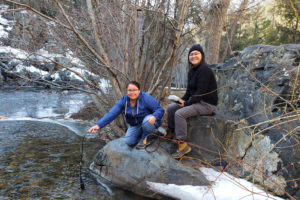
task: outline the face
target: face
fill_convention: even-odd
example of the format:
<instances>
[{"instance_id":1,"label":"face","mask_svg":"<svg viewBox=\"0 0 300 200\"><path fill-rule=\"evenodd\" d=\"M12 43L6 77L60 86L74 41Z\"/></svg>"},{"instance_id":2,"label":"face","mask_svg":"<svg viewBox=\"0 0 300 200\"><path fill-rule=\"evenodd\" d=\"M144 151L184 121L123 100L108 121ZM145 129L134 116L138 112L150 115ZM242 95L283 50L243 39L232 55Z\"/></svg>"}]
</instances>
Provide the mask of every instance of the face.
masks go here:
<instances>
[{"instance_id":1,"label":"face","mask_svg":"<svg viewBox=\"0 0 300 200\"><path fill-rule=\"evenodd\" d=\"M192 62L192 65L196 66L200 64L202 59L202 55L200 51L195 50L193 51L189 54L189 60L191 64Z\"/></svg>"},{"instance_id":2,"label":"face","mask_svg":"<svg viewBox=\"0 0 300 200\"><path fill-rule=\"evenodd\" d=\"M128 96L131 100L136 100L138 97L140 93L140 91L137 86L133 84L129 84L127 88L127 92Z\"/></svg>"}]
</instances>

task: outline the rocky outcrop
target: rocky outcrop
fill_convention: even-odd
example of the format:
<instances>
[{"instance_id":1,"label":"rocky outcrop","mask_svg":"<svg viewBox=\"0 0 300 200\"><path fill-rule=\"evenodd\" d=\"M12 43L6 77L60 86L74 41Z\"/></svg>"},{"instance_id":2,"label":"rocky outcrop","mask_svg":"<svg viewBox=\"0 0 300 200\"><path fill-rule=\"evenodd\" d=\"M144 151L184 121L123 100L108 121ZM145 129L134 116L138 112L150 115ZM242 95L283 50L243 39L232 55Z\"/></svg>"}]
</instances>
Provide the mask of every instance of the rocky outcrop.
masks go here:
<instances>
[{"instance_id":1,"label":"rocky outcrop","mask_svg":"<svg viewBox=\"0 0 300 200\"><path fill-rule=\"evenodd\" d=\"M245 118L249 124L253 124L264 121L281 114L288 110L293 110L293 108L298 108L300 104L299 99L300 92L298 87L299 81L298 77L299 75L300 45L294 44L277 46L261 45L250 46L239 52L235 52L234 57L231 58L222 65L218 66L217 72L218 80L218 84L220 88L218 92L220 101L218 107L221 109L230 110L237 120Z\"/></svg>"},{"instance_id":2,"label":"rocky outcrop","mask_svg":"<svg viewBox=\"0 0 300 200\"><path fill-rule=\"evenodd\" d=\"M237 122L237 128L230 142L230 153L233 157L227 159L231 166L226 169L234 174L260 184L265 188L279 195L300 199L299 192L300 176L299 143L298 138L300 133L299 124L299 113L300 99L299 78L300 44L292 44L279 46L261 45L250 46L239 52L235 52L233 57L231 58L222 65L217 65L215 69L218 79L219 92L218 92L220 101L218 107L218 113L224 113L231 119Z\"/></svg>"},{"instance_id":3,"label":"rocky outcrop","mask_svg":"<svg viewBox=\"0 0 300 200\"><path fill-rule=\"evenodd\" d=\"M94 161L91 165L90 168L93 172L105 179L118 186L144 196L156 198L161 198L161 196L150 190L150 186L146 182L166 183L168 184L185 185L208 185L209 183L201 172L189 167L185 167L172 158L164 149L160 147L156 150L152 152L148 152L144 150L139 150L127 146L124 141L124 137L110 142L96 154Z\"/></svg>"},{"instance_id":4,"label":"rocky outcrop","mask_svg":"<svg viewBox=\"0 0 300 200\"><path fill-rule=\"evenodd\" d=\"M67 86L71 85L76 86L80 86L84 83L81 77L86 78L90 80L99 79L99 77L93 74L86 70L82 62L78 59L72 58L70 54L66 53L66 55L56 54L49 54L48 52L41 50L38 52L31 55L31 54L21 50L9 47L5 47L0 50L0 62L2 73L7 78L7 82L13 82L17 83L21 85L37 85L41 86L50 85L58 85ZM23 61L24 58L27 61Z\"/></svg>"},{"instance_id":5,"label":"rocky outcrop","mask_svg":"<svg viewBox=\"0 0 300 200\"><path fill-rule=\"evenodd\" d=\"M2 84L10 86L42 86L51 87L72 86L79 87L85 84L84 83L83 79L87 79L98 84L100 77L92 73L85 67L85 63L72 54L75 54L65 46L69 41L65 40L60 42L56 42L50 38L53 37L58 36L54 30L56 26L55 24L31 14L30 12L22 11L23 12L18 12L13 15L7 11L0 15L0 30L2 30L0 37L0 67L5 80ZM10 6L2 5L0 10L7 10ZM30 45L27 41L30 41Z\"/></svg>"},{"instance_id":6,"label":"rocky outcrop","mask_svg":"<svg viewBox=\"0 0 300 200\"><path fill-rule=\"evenodd\" d=\"M188 155L198 158L203 161L215 165L219 165L221 161L226 161L227 153L231 147L230 144L231 138L233 137L235 129L236 128L233 121L228 120L224 119L222 115L217 115L213 116L199 116L188 118L187 123L188 121L188 136L187 141L191 142L194 145L190 154Z\"/></svg>"}]
</instances>

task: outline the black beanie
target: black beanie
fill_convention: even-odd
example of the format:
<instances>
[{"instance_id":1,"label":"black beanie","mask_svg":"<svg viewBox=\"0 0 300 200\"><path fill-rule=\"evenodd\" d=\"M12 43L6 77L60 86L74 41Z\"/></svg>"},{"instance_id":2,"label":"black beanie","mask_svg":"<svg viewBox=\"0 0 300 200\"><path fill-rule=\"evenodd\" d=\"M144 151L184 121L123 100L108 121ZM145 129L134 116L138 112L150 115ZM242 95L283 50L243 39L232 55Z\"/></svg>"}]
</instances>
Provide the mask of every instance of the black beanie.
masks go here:
<instances>
[{"instance_id":1,"label":"black beanie","mask_svg":"<svg viewBox=\"0 0 300 200\"><path fill-rule=\"evenodd\" d=\"M189 54L193 51L197 50L197 51L201 52L202 56L202 60L201 63L204 63L205 61L205 55L203 49L200 44L197 44L193 45L189 50L188 55L189 57ZM189 61L189 59L188 57L188 62L191 64Z\"/></svg>"}]
</instances>

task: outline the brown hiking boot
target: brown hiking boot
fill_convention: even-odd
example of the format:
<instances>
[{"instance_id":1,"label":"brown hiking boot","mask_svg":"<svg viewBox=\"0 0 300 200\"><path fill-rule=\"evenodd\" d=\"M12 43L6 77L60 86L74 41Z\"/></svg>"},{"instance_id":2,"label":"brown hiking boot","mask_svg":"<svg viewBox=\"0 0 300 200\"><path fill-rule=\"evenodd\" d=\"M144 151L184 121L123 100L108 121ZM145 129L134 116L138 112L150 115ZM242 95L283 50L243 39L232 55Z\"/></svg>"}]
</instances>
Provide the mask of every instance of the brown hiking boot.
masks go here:
<instances>
[{"instance_id":1,"label":"brown hiking boot","mask_svg":"<svg viewBox=\"0 0 300 200\"><path fill-rule=\"evenodd\" d=\"M168 128L167 129L167 133L165 137L169 139L170 139L174 138L174 134L175 135L173 130L172 130Z\"/></svg>"},{"instance_id":2,"label":"brown hiking boot","mask_svg":"<svg viewBox=\"0 0 300 200\"><path fill-rule=\"evenodd\" d=\"M175 159L179 159L191 151L191 147L186 143L188 142L180 141L178 143L177 141L178 148L175 153L172 154L172 157Z\"/></svg>"}]
</instances>

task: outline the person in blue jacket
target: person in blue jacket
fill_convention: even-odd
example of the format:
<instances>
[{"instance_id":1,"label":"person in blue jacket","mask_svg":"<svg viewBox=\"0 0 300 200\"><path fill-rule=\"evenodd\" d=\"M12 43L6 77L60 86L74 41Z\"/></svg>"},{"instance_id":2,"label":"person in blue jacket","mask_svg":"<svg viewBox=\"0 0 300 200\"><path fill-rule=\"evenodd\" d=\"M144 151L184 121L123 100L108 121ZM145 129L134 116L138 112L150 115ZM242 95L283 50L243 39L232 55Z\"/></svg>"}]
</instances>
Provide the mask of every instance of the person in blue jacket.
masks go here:
<instances>
[{"instance_id":1,"label":"person in blue jacket","mask_svg":"<svg viewBox=\"0 0 300 200\"><path fill-rule=\"evenodd\" d=\"M114 120L119 114L123 113L125 114L126 122L130 125L126 132L125 139L126 144L132 147L137 144L136 148L140 149L144 148L149 144L149 140L147 136L152 133L162 124L163 120L164 110L154 97L140 90L140 86L138 82L134 81L130 81L127 85L127 93L111 108L109 112L102 117L97 123L88 130L89 133L95 133L108 124Z\"/></svg>"}]
</instances>

